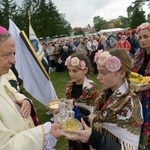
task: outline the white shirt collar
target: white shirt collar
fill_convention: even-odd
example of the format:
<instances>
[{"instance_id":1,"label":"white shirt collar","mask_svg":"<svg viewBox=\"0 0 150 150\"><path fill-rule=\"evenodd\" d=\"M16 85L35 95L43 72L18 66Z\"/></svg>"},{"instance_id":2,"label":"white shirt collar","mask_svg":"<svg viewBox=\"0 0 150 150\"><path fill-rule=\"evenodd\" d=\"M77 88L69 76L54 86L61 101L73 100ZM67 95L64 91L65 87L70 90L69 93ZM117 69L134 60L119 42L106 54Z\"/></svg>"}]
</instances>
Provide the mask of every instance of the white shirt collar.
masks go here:
<instances>
[{"instance_id":1,"label":"white shirt collar","mask_svg":"<svg viewBox=\"0 0 150 150\"><path fill-rule=\"evenodd\" d=\"M129 87L127 80L125 80L125 81L117 90L121 92L122 94L126 93Z\"/></svg>"}]
</instances>

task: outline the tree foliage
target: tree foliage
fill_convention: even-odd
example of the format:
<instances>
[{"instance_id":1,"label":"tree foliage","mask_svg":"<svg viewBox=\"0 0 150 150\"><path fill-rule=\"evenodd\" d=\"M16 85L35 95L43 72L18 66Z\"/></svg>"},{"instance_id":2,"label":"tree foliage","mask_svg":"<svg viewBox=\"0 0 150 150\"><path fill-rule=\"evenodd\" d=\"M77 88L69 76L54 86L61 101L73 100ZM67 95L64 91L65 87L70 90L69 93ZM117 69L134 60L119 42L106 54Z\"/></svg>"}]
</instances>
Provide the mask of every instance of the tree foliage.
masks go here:
<instances>
[{"instance_id":1,"label":"tree foliage","mask_svg":"<svg viewBox=\"0 0 150 150\"><path fill-rule=\"evenodd\" d=\"M147 21L150 22L150 12L148 15Z\"/></svg>"},{"instance_id":2,"label":"tree foliage","mask_svg":"<svg viewBox=\"0 0 150 150\"><path fill-rule=\"evenodd\" d=\"M119 28L121 23L120 24L120 20L116 20L114 23L114 26L115 28Z\"/></svg>"},{"instance_id":3,"label":"tree foliage","mask_svg":"<svg viewBox=\"0 0 150 150\"><path fill-rule=\"evenodd\" d=\"M135 0L135 2L131 2L133 3L127 8L128 16L130 20L130 26L131 28L135 28L140 24L144 22L146 22L146 18L145 11L143 11L143 7L147 1L150 8L150 1L148 0ZM148 19L149 14L147 17Z\"/></svg>"},{"instance_id":4,"label":"tree foliage","mask_svg":"<svg viewBox=\"0 0 150 150\"><path fill-rule=\"evenodd\" d=\"M99 16L95 16L93 19L93 21L95 28L96 32L101 31L99 30L104 29L108 28L107 25L107 24L106 20L105 20Z\"/></svg>"},{"instance_id":5,"label":"tree foliage","mask_svg":"<svg viewBox=\"0 0 150 150\"><path fill-rule=\"evenodd\" d=\"M84 35L86 33L81 29L83 28L75 28L74 31L75 29L74 35Z\"/></svg>"},{"instance_id":6,"label":"tree foliage","mask_svg":"<svg viewBox=\"0 0 150 150\"><path fill-rule=\"evenodd\" d=\"M0 22L1 25L6 27L7 29L8 27L8 22L9 18L14 18L12 17L16 15L16 8L17 6L15 2L13 1L15 0L1 0L0 3L0 8L1 14L0 12L1 17Z\"/></svg>"},{"instance_id":7,"label":"tree foliage","mask_svg":"<svg viewBox=\"0 0 150 150\"><path fill-rule=\"evenodd\" d=\"M130 22L129 18L125 17L121 17L120 20L120 26L121 28L125 28L130 26Z\"/></svg>"},{"instance_id":8,"label":"tree foliage","mask_svg":"<svg viewBox=\"0 0 150 150\"><path fill-rule=\"evenodd\" d=\"M146 22L145 16L144 13L146 12L142 11L138 11L140 10L137 8L135 8L133 12L133 14L130 19L131 19L130 26L133 30L134 29L139 25L144 22Z\"/></svg>"},{"instance_id":9,"label":"tree foliage","mask_svg":"<svg viewBox=\"0 0 150 150\"><path fill-rule=\"evenodd\" d=\"M14 1L16 0L1 0L0 5L0 17L4 19L0 19L0 24L5 27L8 28L8 22L9 18L11 18L19 28L21 30L25 30L25 31L28 35L29 21L29 13L30 11L31 19L31 23L34 30L38 37L47 37L47 36L51 37L56 36L65 35L69 36L70 34L71 27L69 22L66 20L65 19L65 15L58 12L57 8L56 7L52 2L51 0L48 1L48 2L45 0L23 0L21 6L17 6L15 2Z\"/></svg>"},{"instance_id":10,"label":"tree foliage","mask_svg":"<svg viewBox=\"0 0 150 150\"><path fill-rule=\"evenodd\" d=\"M9 18L11 18L19 28L20 30L24 30L27 34L28 36L29 23L29 19L28 12L30 12L31 16L31 20L32 26L36 33L38 37L45 37L49 36L50 37L69 36L71 31L71 26L69 22L65 19L65 14L59 12L57 8L52 1L53 0L23 0L21 6L18 6L15 2L15 0L0 0L0 25L4 26L8 29L8 22ZM134 0L131 5L127 8L128 17L127 18L122 16L118 19L116 19L112 18L112 22L114 22L114 26L117 27L124 27L122 28L129 27L134 28L138 25L147 20L149 23L150 19L150 12L146 17L145 13L142 8L145 4L149 6L150 9L150 0ZM93 19L93 23L96 31L97 32L102 29L107 29L108 27L108 22L101 17L96 15ZM95 32L93 27L92 27L88 24L86 28L91 32ZM80 30L82 28L78 28L78 30L74 32L76 33L75 34L81 33L81 35L85 31Z\"/></svg>"},{"instance_id":11,"label":"tree foliage","mask_svg":"<svg viewBox=\"0 0 150 150\"><path fill-rule=\"evenodd\" d=\"M39 7L36 9L32 15L32 27L33 25L38 36L40 36L45 37L50 36L50 37L64 35L70 35L70 32L71 28L69 22L65 20L65 15L59 13L56 7L52 2L51 0L47 1L49 2L47 4L45 0L41 0L39 3Z\"/></svg>"},{"instance_id":12,"label":"tree foliage","mask_svg":"<svg viewBox=\"0 0 150 150\"><path fill-rule=\"evenodd\" d=\"M91 28L90 24L89 24L85 27L89 30L91 29Z\"/></svg>"}]
</instances>

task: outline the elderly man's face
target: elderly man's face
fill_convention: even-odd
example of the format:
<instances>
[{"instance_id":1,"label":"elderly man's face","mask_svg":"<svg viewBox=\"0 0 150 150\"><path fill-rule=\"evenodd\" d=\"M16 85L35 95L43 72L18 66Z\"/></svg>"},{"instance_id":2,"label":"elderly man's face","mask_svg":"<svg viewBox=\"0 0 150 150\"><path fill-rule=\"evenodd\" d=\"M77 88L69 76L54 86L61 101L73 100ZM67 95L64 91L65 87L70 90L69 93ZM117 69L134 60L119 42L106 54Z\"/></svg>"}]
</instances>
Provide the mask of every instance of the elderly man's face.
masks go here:
<instances>
[{"instance_id":1,"label":"elderly man's face","mask_svg":"<svg viewBox=\"0 0 150 150\"><path fill-rule=\"evenodd\" d=\"M9 70L16 61L15 60L14 54L15 52L15 45L14 41L11 36L6 40L5 41L1 40L3 41L0 43L0 75L3 75L9 72Z\"/></svg>"}]
</instances>

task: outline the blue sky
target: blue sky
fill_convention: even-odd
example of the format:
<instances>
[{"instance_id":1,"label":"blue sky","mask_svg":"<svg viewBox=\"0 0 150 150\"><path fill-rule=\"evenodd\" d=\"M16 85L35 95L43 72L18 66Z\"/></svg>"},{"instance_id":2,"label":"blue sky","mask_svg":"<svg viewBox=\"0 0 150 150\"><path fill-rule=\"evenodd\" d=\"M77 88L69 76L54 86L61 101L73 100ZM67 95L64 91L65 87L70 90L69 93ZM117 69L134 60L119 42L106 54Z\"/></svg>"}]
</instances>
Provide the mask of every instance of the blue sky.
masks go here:
<instances>
[{"instance_id":1,"label":"blue sky","mask_svg":"<svg viewBox=\"0 0 150 150\"><path fill-rule=\"evenodd\" d=\"M122 16L127 17L127 7L135 0L52 0L52 1L55 5L57 8L59 12L65 14L65 19L70 23L72 27L86 27L89 23L92 27L93 23L93 19L95 16L99 16L104 18L106 20L115 19L119 16ZM143 9L146 13L147 15L149 11L150 12L149 8L146 6L144 6ZM18 4L21 4L21 1L23 0L16 0Z\"/></svg>"}]
</instances>

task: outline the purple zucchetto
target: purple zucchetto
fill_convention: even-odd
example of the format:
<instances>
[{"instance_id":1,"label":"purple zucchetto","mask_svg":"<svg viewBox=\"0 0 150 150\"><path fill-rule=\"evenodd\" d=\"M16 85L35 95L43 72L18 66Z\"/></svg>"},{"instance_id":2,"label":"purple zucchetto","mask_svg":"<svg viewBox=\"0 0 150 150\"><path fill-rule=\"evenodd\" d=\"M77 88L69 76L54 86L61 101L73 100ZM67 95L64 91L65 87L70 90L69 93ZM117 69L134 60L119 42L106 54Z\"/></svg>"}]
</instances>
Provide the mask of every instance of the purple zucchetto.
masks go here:
<instances>
[{"instance_id":1,"label":"purple zucchetto","mask_svg":"<svg viewBox=\"0 0 150 150\"><path fill-rule=\"evenodd\" d=\"M0 27L0 34L4 34L4 33L8 32L7 29L1 26Z\"/></svg>"}]
</instances>

